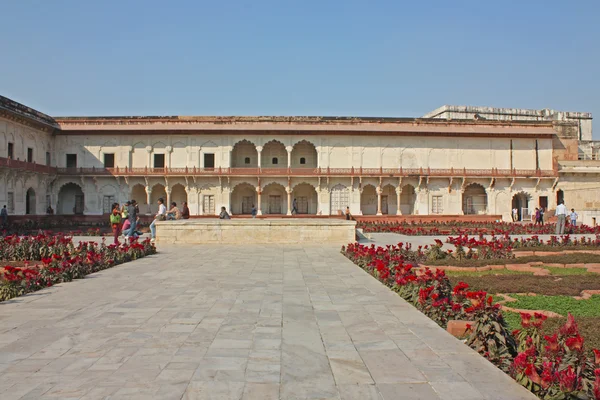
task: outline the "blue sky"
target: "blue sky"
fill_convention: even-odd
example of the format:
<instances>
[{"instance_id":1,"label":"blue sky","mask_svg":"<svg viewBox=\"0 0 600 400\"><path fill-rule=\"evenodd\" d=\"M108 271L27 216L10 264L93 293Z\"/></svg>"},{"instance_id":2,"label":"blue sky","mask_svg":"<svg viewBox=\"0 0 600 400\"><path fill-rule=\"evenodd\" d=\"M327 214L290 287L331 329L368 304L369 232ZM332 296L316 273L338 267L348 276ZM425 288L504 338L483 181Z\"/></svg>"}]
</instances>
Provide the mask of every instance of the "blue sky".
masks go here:
<instances>
[{"instance_id":1,"label":"blue sky","mask_svg":"<svg viewBox=\"0 0 600 400\"><path fill-rule=\"evenodd\" d=\"M0 29L0 93L51 115L299 115L419 116L444 104L473 105L524 108L552 108L570 111L589 111L600 117L600 1L579 0L571 5L564 1L374 1L209 1L33 1L3 1Z\"/></svg>"}]
</instances>

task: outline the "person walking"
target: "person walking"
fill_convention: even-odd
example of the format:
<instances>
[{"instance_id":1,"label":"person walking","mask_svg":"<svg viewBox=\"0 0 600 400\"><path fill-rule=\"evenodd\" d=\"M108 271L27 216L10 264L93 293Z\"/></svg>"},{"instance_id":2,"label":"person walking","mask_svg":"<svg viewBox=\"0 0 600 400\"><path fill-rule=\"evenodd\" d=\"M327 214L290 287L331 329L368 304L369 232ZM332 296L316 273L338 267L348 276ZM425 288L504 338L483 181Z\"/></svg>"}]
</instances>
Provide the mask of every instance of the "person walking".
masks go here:
<instances>
[{"instance_id":1,"label":"person walking","mask_svg":"<svg viewBox=\"0 0 600 400\"><path fill-rule=\"evenodd\" d=\"M122 218L118 203L114 203L113 206L112 211L110 215L110 223L112 227L114 239L114 245L120 245L118 238L120 234L121 228L121 222Z\"/></svg>"},{"instance_id":2,"label":"person walking","mask_svg":"<svg viewBox=\"0 0 600 400\"><path fill-rule=\"evenodd\" d=\"M257 212L257 210L254 204L252 204L251 212L252 218L256 218Z\"/></svg>"},{"instance_id":3,"label":"person walking","mask_svg":"<svg viewBox=\"0 0 600 400\"><path fill-rule=\"evenodd\" d=\"M127 237L132 236L136 229L137 225L137 216L138 210L136 206L136 202L134 199L129 202L129 204L127 207L127 219L128 219L130 223L128 231L124 231L125 237Z\"/></svg>"},{"instance_id":4,"label":"person walking","mask_svg":"<svg viewBox=\"0 0 600 400\"><path fill-rule=\"evenodd\" d=\"M543 226L544 226L544 214L545 214L543 206L542 208L541 206L539 210L540 212L540 225Z\"/></svg>"},{"instance_id":5,"label":"person walking","mask_svg":"<svg viewBox=\"0 0 600 400\"><path fill-rule=\"evenodd\" d=\"M540 212L539 208L535 208L535 220L534 225L536 225L540 224Z\"/></svg>"},{"instance_id":6,"label":"person walking","mask_svg":"<svg viewBox=\"0 0 600 400\"><path fill-rule=\"evenodd\" d=\"M5 228L7 226L8 214L7 207L5 204L0 212L0 215L2 220L2 224Z\"/></svg>"},{"instance_id":7,"label":"person walking","mask_svg":"<svg viewBox=\"0 0 600 400\"><path fill-rule=\"evenodd\" d=\"M165 207L163 198L159 198L157 202L159 206L158 211L155 217L155 218L150 225L151 237L151 241L154 242L156 238L156 224L155 226L156 221L161 221L165 220L166 216L166 205Z\"/></svg>"},{"instance_id":8,"label":"person walking","mask_svg":"<svg viewBox=\"0 0 600 400\"><path fill-rule=\"evenodd\" d=\"M572 226L574 227L578 226L577 225L578 214L575 211L573 207L571 210L570 217L570 221Z\"/></svg>"},{"instance_id":9,"label":"person walking","mask_svg":"<svg viewBox=\"0 0 600 400\"><path fill-rule=\"evenodd\" d=\"M556 234L558 235L562 235L564 234L565 226L565 222L567 211L567 209L563 202L560 202L556 209L555 215L557 216Z\"/></svg>"},{"instance_id":10,"label":"person walking","mask_svg":"<svg viewBox=\"0 0 600 400\"><path fill-rule=\"evenodd\" d=\"M296 215L298 212L298 208L297 199L295 198L293 199L292 208L292 215Z\"/></svg>"},{"instance_id":11,"label":"person walking","mask_svg":"<svg viewBox=\"0 0 600 400\"><path fill-rule=\"evenodd\" d=\"M190 217L190 211L187 202L183 202L182 207L181 215L182 219L189 219Z\"/></svg>"}]
</instances>

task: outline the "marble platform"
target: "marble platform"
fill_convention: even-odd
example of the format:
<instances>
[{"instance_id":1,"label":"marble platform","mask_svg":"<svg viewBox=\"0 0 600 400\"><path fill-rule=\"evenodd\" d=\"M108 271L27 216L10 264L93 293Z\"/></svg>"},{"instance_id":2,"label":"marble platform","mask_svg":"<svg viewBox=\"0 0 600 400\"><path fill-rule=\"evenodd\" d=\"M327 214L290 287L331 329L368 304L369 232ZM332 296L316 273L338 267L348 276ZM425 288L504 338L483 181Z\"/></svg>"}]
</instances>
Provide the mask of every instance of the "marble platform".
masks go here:
<instances>
[{"instance_id":1,"label":"marble platform","mask_svg":"<svg viewBox=\"0 0 600 400\"><path fill-rule=\"evenodd\" d=\"M158 243L175 244L266 244L305 244L309 243L320 244L345 245L355 241L355 234L356 222L337 219L254 219L210 220L201 220L160 221L156 223L157 229L156 239Z\"/></svg>"}]
</instances>

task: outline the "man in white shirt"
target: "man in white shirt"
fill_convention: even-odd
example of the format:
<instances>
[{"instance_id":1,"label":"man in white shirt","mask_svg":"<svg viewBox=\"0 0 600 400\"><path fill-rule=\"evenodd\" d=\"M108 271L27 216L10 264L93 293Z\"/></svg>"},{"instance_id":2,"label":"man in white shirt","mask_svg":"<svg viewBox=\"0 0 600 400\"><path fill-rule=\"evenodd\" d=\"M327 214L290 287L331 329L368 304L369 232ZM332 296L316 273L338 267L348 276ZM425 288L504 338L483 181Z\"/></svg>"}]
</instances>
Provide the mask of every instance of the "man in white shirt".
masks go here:
<instances>
[{"instance_id":1,"label":"man in white shirt","mask_svg":"<svg viewBox=\"0 0 600 400\"><path fill-rule=\"evenodd\" d=\"M575 227L577 223L578 215L572 207L570 215L571 224L574 228Z\"/></svg>"},{"instance_id":2,"label":"man in white shirt","mask_svg":"<svg viewBox=\"0 0 600 400\"><path fill-rule=\"evenodd\" d=\"M515 208L513 208L512 212L512 216L513 222L517 222L518 220L518 210L515 206Z\"/></svg>"},{"instance_id":3,"label":"man in white shirt","mask_svg":"<svg viewBox=\"0 0 600 400\"><path fill-rule=\"evenodd\" d=\"M164 200L160 197L157 202L159 206L158 211L153 221L150 225L151 234L152 238L151 240L154 242L156 237L156 229L155 222L158 220L164 220L166 216L166 207L164 204Z\"/></svg>"},{"instance_id":4,"label":"man in white shirt","mask_svg":"<svg viewBox=\"0 0 600 400\"><path fill-rule=\"evenodd\" d=\"M557 220L556 233L558 235L563 235L564 233L566 216L567 214L567 209L563 202L560 202L556 209L555 215L557 216Z\"/></svg>"}]
</instances>

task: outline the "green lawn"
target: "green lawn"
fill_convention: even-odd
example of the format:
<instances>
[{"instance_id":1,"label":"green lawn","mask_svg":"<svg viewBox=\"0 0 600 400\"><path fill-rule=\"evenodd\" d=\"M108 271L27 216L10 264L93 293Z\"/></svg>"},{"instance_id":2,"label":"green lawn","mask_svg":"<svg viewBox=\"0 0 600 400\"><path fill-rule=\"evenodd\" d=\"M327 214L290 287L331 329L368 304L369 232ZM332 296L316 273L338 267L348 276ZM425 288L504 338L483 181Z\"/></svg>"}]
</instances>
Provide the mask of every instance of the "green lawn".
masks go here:
<instances>
[{"instance_id":1,"label":"green lawn","mask_svg":"<svg viewBox=\"0 0 600 400\"><path fill-rule=\"evenodd\" d=\"M509 307L520 309L539 310L546 310L555 312L564 316L569 312L575 316L590 317L600 317L600 295L596 295L587 300L577 300L569 296L548 296L544 295L532 296L512 295L517 301L505 303Z\"/></svg>"},{"instance_id":2,"label":"green lawn","mask_svg":"<svg viewBox=\"0 0 600 400\"><path fill-rule=\"evenodd\" d=\"M466 276L486 276L490 275L494 276L499 275L533 275L533 273L527 272L514 271L505 269L499 270L479 271L446 271L446 275L455 277Z\"/></svg>"},{"instance_id":3,"label":"green lawn","mask_svg":"<svg viewBox=\"0 0 600 400\"><path fill-rule=\"evenodd\" d=\"M583 275L590 274L592 273L588 272L586 268L566 268L552 267L542 266L542 268L549 270L552 276L553 275L561 276L568 275Z\"/></svg>"}]
</instances>

